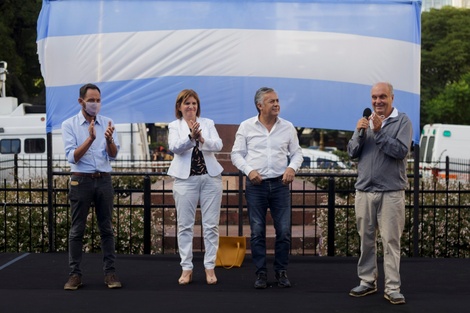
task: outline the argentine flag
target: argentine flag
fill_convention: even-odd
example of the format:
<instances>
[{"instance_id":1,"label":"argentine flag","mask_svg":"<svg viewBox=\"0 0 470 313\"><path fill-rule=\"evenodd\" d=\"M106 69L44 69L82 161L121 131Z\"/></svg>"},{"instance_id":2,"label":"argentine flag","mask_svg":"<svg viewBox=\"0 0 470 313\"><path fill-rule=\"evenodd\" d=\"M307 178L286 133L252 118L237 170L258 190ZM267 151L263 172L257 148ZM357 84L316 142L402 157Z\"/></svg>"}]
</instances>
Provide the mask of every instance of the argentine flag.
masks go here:
<instances>
[{"instance_id":1,"label":"argentine flag","mask_svg":"<svg viewBox=\"0 0 470 313\"><path fill-rule=\"evenodd\" d=\"M116 123L167 123L175 119L175 98L182 89L194 89L201 98L201 115L214 120L216 124L238 124L245 119L257 114L253 98L256 90L262 86L273 87L278 93L281 105L281 116L297 126L325 129L353 130L364 109L371 106L370 89L375 82L384 81L391 82L395 90L394 106L407 113L414 125L414 141L419 142L420 66L420 23L421 1L388 0L319 0L315 1L297 0L272 1L268 0L208 0L202 1L174 0L170 1L144 0L44 0L38 23L37 48L46 87L47 132L60 128L62 121L78 112L80 108L77 101L79 87L86 83L96 83L102 91L102 114L113 118Z\"/></svg>"}]
</instances>

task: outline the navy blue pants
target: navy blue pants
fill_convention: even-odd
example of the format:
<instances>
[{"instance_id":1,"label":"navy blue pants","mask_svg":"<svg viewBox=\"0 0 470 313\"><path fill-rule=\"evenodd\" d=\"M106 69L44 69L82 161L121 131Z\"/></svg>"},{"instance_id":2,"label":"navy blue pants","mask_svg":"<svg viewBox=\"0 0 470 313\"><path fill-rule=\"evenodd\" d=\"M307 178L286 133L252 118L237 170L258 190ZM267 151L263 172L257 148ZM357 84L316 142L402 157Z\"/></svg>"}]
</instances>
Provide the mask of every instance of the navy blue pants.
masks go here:
<instances>
[{"instance_id":1,"label":"navy blue pants","mask_svg":"<svg viewBox=\"0 0 470 313\"><path fill-rule=\"evenodd\" d=\"M266 261L266 219L267 209L269 208L273 219L276 236L275 245L275 250L274 271L278 272L282 270L287 270L291 241L291 213L289 185L283 185L281 177L265 180L259 185L254 185L247 178L246 185L246 198L251 230L251 237L250 241L251 245L252 258L256 268L256 275L260 272L267 272Z\"/></svg>"}]
</instances>

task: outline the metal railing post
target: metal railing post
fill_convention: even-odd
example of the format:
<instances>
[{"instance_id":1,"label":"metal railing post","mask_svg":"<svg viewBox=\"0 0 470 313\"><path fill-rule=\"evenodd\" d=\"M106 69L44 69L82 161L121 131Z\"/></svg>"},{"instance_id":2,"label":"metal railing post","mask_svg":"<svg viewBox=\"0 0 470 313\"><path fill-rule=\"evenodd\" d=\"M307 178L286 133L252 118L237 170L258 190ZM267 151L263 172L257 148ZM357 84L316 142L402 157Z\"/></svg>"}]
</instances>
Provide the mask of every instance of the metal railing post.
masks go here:
<instances>
[{"instance_id":1,"label":"metal railing post","mask_svg":"<svg viewBox=\"0 0 470 313\"><path fill-rule=\"evenodd\" d=\"M52 133L48 132L46 135L47 153L47 183L48 189L47 187L48 211L48 232L49 248L49 252L55 252L56 249L55 244L55 224L54 217L53 194L53 186L52 153Z\"/></svg>"},{"instance_id":2,"label":"metal railing post","mask_svg":"<svg viewBox=\"0 0 470 313\"><path fill-rule=\"evenodd\" d=\"M449 156L446 156L445 165L446 169L445 167L445 177L446 183L447 185L449 181L450 169L450 160Z\"/></svg>"},{"instance_id":3,"label":"metal railing post","mask_svg":"<svg viewBox=\"0 0 470 313\"><path fill-rule=\"evenodd\" d=\"M413 187L414 185L413 196L413 257L419 257L419 183L420 185L419 176L420 176L419 169L419 145L414 145L414 181Z\"/></svg>"},{"instance_id":4,"label":"metal railing post","mask_svg":"<svg viewBox=\"0 0 470 313\"><path fill-rule=\"evenodd\" d=\"M335 180L333 176L329 176L328 181L328 228L327 251L327 256L335 256Z\"/></svg>"},{"instance_id":5,"label":"metal railing post","mask_svg":"<svg viewBox=\"0 0 470 313\"><path fill-rule=\"evenodd\" d=\"M144 196L144 254L150 254L151 250L151 180L149 175L145 175L144 180L144 193L143 198Z\"/></svg>"},{"instance_id":6,"label":"metal railing post","mask_svg":"<svg viewBox=\"0 0 470 313\"><path fill-rule=\"evenodd\" d=\"M239 179L239 183L238 190L239 188L238 200L238 205L239 203L238 210L238 236L243 236L243 180L244 176L242 172L240 170L238 175Z\"/></svg>"}]
</instances>

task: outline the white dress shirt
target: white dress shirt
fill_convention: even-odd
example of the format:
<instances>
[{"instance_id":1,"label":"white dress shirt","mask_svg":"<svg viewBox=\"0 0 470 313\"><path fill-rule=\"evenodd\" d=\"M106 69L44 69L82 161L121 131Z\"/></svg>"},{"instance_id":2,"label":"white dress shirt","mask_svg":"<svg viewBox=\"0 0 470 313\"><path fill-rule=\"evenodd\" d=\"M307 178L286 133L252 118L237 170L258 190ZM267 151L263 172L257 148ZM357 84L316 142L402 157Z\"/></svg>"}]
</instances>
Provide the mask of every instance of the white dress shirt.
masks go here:
<instances>
[{"instance_id":1,"label":"white dress shirt","mask_svg":"<svg viewBox=\"0 0 470 313\"><path fill-rule=\"evenodd\" d=\"M292 168L296 172L301 165L303 160L302 152L294 126L288 121L278 117L276 122L270 132L267 129L259 120L257 115L241 123L237 132L234 145L232 149L231 156L232 163L241 171L248 176L252 170L257 170L263 179L275 178L283 175L287 167Z\"/></svg>"}]
</instances>

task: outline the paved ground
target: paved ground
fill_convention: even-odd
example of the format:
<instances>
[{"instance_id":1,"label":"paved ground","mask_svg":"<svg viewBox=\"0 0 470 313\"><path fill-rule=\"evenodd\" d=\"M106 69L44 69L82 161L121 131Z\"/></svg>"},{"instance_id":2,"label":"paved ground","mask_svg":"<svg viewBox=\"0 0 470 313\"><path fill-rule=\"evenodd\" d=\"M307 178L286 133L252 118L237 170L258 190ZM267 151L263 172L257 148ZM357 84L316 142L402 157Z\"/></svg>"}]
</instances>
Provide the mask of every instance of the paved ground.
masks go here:
<instances>
[{"instance_id":1,"label":"paved ground","mask_svg":"<svg viewBox=\"0 0 470 313\"><path fill-rule=\"evenodd\" d=\"M101 254L85 254L83 262L83 287L77 291L64 291L63 286L67 278L67 257L66 253L14 254L2 253L0 257L0 313L25 312L51 313L94 312L222 312L227 313L276 312L419 312L444 312L470 312L470 259L450 259L406 258L402 259L402 289L408 304L398 306L392 305L383 298L383 274L380 273L379 293L362 298L351 298L347 292L358 283L356 276L356 258L292 256L288 274L294 286L290 289L281 289L275 285L273 272L269 273L269 279L272 284L267 290L256 290L252 288L254 276L250 255L247 255L242 267L228 270L216 268L219 284L212 286L205 284L201 253L195 256L194 282L186 286L180 286L176 283L180 273L179 258L175 255L119 255L117 264L118 272L124 286L118 290L108 290L103 282L101 270ZM268 266L272 269L272 258Z\"/></svg>"}]
</instances>

